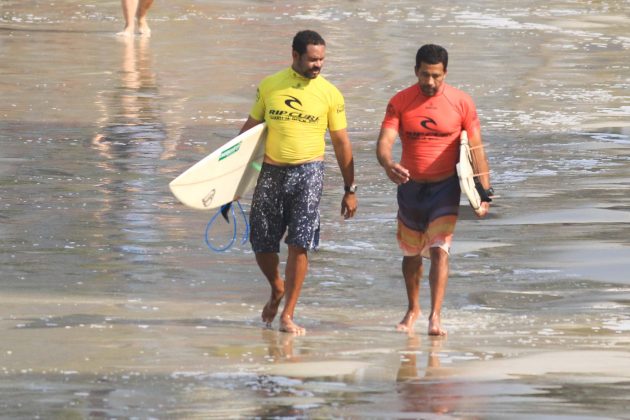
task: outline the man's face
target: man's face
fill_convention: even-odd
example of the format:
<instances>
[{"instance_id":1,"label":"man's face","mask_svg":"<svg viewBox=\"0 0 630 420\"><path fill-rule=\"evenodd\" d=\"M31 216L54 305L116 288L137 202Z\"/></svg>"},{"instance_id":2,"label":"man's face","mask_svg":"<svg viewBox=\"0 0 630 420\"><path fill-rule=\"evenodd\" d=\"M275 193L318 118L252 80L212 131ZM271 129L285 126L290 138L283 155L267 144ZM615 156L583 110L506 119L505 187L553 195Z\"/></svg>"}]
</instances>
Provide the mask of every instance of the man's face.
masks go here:
<instances>
[{"instance_id":1,"label":"man's face","mask_svg":"<svg viewBox=\"0 0 630 420\"><path fill-rule=\"evenodd\" d=\"M293 58L293 63L292 68L301 75L309 79L315 79L320 74L325 57L325 45L315 45L309 44L304 54L300 55L294 50L292 54Z\"/></svg>"},{"instance_id":2,"label":"man's face","mask_svg":"<svg viewBox=\"0 0 630 420\"><path fill-rule=\"evenodd\" d=\"M446 72L444 69L443 63L433 64L428 64L424 62L421 62L420 67L414 70L418 79L418 83L424 95L429 96L434 96L439 90L446 76Z\"/></svg>"}]
</instances>

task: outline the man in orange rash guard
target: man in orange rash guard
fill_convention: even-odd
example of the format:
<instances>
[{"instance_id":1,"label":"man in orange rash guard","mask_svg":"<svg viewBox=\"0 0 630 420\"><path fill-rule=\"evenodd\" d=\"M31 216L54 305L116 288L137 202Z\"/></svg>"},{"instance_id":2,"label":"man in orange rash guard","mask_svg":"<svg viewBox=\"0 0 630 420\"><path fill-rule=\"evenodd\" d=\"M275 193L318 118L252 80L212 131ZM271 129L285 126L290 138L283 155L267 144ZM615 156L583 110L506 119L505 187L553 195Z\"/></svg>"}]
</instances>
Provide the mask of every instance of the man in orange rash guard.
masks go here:
<instances>
[{"instance_id":1,"label":"man in orange rash guard","mask_svg":"<svg viewBox=\"0 0 630 420\"><path fill-rule=\"evenodd\" d=\"M431 293L431 311L429 316L428 335L447 335L441 324L441 308L448 280L448 257L458 213L461 192L455 166L459 158L459 141L462 129L468 132L470 146L473 151L473 166L480 179L483 188L490 192L489 168L483 148L478 117L474 103L468 95L444 82L447 73L448 53L442 46L428 44L421 47L417 52L415 71L418 83L397 93L388 104L377 143L377 158L390 180L398 185L397 201L399 205L397 239L403 254L402 270L408 298L408 310L396 329L411 332L420 313L419 291L423 268L422 257L431 259L429 278ZM402 155L399 163L392 159L392 147L398 136L402 141ZM489 201L484 201L478 215L483 218L489 211Z\"/></svg>"}]
</instances>

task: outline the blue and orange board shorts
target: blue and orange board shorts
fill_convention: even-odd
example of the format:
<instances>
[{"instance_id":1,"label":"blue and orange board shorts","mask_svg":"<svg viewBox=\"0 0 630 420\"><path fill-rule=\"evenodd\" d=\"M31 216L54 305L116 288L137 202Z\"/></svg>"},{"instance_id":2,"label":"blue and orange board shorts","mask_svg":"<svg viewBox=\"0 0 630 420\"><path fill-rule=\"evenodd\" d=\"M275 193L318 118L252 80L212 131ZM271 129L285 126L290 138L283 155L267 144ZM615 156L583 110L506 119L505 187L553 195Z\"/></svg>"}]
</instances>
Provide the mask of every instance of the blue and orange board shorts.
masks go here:
<instances>
[{"instance_id":1,"label":"blue and orange board shorts","mask_svg":"<svg viewBox=\"0 0 630 420\"><path fill-rule=\"evenodd\" d=\"M429 248L439 247L449 253L451 247L453 235L458 216L461 192L457 175L444 180L432 183L420 183L411 180L398 186L397 198L399 206L397 236L398 243L405 256L415 256L420 255L426 258L430 257Z\"/></svg>"}]
</instances>

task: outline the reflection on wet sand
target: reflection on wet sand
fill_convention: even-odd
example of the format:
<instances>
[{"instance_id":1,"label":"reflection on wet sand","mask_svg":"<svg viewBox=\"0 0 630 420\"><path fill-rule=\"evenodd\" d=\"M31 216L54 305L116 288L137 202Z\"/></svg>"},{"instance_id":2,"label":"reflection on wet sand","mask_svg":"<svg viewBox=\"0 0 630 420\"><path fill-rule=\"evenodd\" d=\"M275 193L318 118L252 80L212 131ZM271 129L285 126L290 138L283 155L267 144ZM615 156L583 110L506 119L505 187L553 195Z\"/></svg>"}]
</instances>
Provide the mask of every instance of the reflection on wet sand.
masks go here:
<instances>
[{"instance_id":1,"label":"reflection on wet sand","mask_svg":"<svg viewBox=\"0 0 630 420\"><path fill-rule=\"evenodd\" d=\"M167 236L176 242L189 233L177 227L185 220L162 210L170 204L160 197L165 190L170 170L167 161L173 157L180 138L179 112L168 112L170 120L166 124L163 109L166 105L154 64L154 55L149 37L114 38L111 50L120 53L119 66L110 73L113 77L110 84L96 93L95 103L100 115L96 123L96 134L91 138L90 146L97 158L93 160L98 176L94 193L98 204L90 215L94 219L93 228L99 230L97 242L109 252L98 252L96 266L116 291L127 294L138 289L141 284L160 284L171 290L171 279L183 276L176 266L170 274L161 264L166 262L161 259L157 246L164 243ZM129 264L143 264L136 270L130 269ZM173 226L173 231L167 233L163 226Z\"/></svg>"},{"instance_id":2,"label":"reflection on wet sand","mask_svg":"<svg viewBox=\"0 0 630 420\"><path fill-rule=\"evenodd\" d=\"M108 165L122 165L121 159L126 159L137 156L159 158L159 148L166 138L164 127L161 121L159 109L159 95L156 77L152 67L150 51L150 39L146 38L132 39L123 38L118 41L123 46L121 65L117 73L119 77L119 83L112 91L100 92L95 104L99 107L102 116L97 123L100 132L95 135L92 143L95 149L106 159L104 166L111 171L115 169ZM140 147L152 144L158 145L157 150L144 150ZM118 170L128 169L125 165Z\"/></svg>"},{"instance_id":3,"label":"reflection on wet sand","mask_svg":"<svg viewBox=\"0 0 630 420\"><path fill-rule=\"evenodd\" d=\"M136 39L119 39L117 45L121 47L120 68L111 73L118 76L114 81L115 85L98 92L95 102L101 115L97 123L98 130L91 142L92 149L97 152L100 159L96 160L96 166L102 174L96 187L99 193L99 205L92 215L100 226L109 233L102 240L115 253L100 253L99 259L109 277L119 285L119 291L129 290L130 285L127 279L143 277L140 273L128 273L127 263L152 262L153 258L147 245L159 241L160 233L154 227L157 222L155 209L146 193L152 189L151 182L158 172L158 162L166 136L164 126L161 122L158 103L159 91L151 61L150 40L146 38Z\"/></svg>"},{"instance_id":4,"label":"reflection on wet sand","mask_svg":"<svg viewBox=\"0 0 630 420\"><path fill-rule=\"evenodd\" d=\"M440 348L447 339L442 337L438 338L432 337L426 338L431 342L428 351L426 368L418 365L418 357L421 353L421 337L412 333L408 337L407 347L401 354L401 364L397 374L397 390L402 401L401 412L424 413L433 413L444 414L452 412L456 408L459 398L454 389L454 384L449 382L449 371L441 366L439 355Z\"/></svg>"},{"instance_id":5,"label":"reflection on wet sand","mask_svg":"<svg viewBox=\"0 0 630 420\"><path fill-rule=\"evenodd\" d=\"M97 122L99 131L92 140L92 146L102 158L97 165L109 174L102 178L99 187L103 193L103 207L96 215L100 220L112 211L116 212L127 208L143 191L142 176L135 180L120 179L121 174L126 173L148 175L155 173L156 163L162 151L161 144L166 137L158 109L158 89L151 63L149 38L140 38L137 42L132 38L123 38L119 41L122 46L122 56L120 69L116 72L119 76L118 84L115 88L99 93L96 102L102 116Z\"/></svg>"},{"instance_id":6,"label":"reflection on wet sand","mask_svg":"<svg viewBox=\"0 0 630 420\"><path fill-rule=\"evenodd\" d=\"M132 256L133 261L151 260L150 251L143 245L160 241L160 233L155 227L159 222L155 204L148 193L155 189L154 183L161 173L159 162L173 153L172 142L168 142L167 132L161 117L159 87L153 67L149 37L135 38L121 38L117 40L122 49L120 69L115 73L119 75L118 84L114 88L99 92L96 102L102 116L97 122L99 130L92 140L92 146L102 159L96 164L108 174L101 178L98 188L102 193L102 206L95 214L96 219L105 224L119 224L128 235L127 244L121 245L121 251Z\"/></svg>"},{"instance_id":7,"label":"reflection on wet sand","mask_svg":"<svg viewBox=\"0 0 630 420\"><path fill-rule=\"evenodd\" d=\"M294 355L293 343L295 338L292 334L281 333L265 327L262 331L262 339L267 344L268 356L268 360L272 362L293 361L299 361L300 358Z\"/></svg>"},{"instance_id":8,"label":"reflection on wet sand","mask_svg":"<svg viewBox=\"0 0 630 420\"><path fill-rule=\"evenodd\" d=\"M268 355L266 359L272 363L264 366L264 371L268 374L294 378L344 378L348 380L359 376L362 369L366 367L366 363L345 360L341 358L335 359L327 358L321 361L315 353L309 357L304 352L304 346L300 347L295 345L295 341L300 339L292 335L263 328L262 337L266 344Z\"/></svg>"}]
</instances>

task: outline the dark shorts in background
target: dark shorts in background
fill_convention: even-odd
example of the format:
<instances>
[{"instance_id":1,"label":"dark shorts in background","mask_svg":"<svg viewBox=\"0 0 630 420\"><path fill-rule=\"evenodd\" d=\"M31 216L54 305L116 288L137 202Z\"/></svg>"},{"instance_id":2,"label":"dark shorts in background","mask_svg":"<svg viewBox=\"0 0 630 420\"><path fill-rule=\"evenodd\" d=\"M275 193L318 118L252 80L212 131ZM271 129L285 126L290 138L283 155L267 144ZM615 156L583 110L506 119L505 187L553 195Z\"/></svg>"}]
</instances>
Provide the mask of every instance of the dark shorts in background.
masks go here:
<instances>
[{"instance_id":1,"label":"dark shorts in background","mask_svg":"<svg viewBox=\"0 0 630 420\"><path fill-rule=\"evenodd\" d=\"M399 245L405 256L421 255L428 258L430 248L435 247L443 248L448 254L451 246L453 234L459 211L459 205L461 193L458 177L454 176L443 181L432 183L419 183L412 181L399 185L397 194L399 210L398 215L398 226L397 237Z\"/></svg>"},{"instance_id":2,"label":"dark shorts in background","mask_svg":"<svg viewBox=\"0 0 630 420\"><path fill-rule=\"evenodd\" d=\"M279 244L286 231L285 243L303 248L308 250L317 249L319 242L320 219L319 206L323 188L324 162L318 161L295 166L273 166L264 162L254 192L250 217L251 232L250 241L254 252L279 252Z\"/></svg>"}]
</instances>

